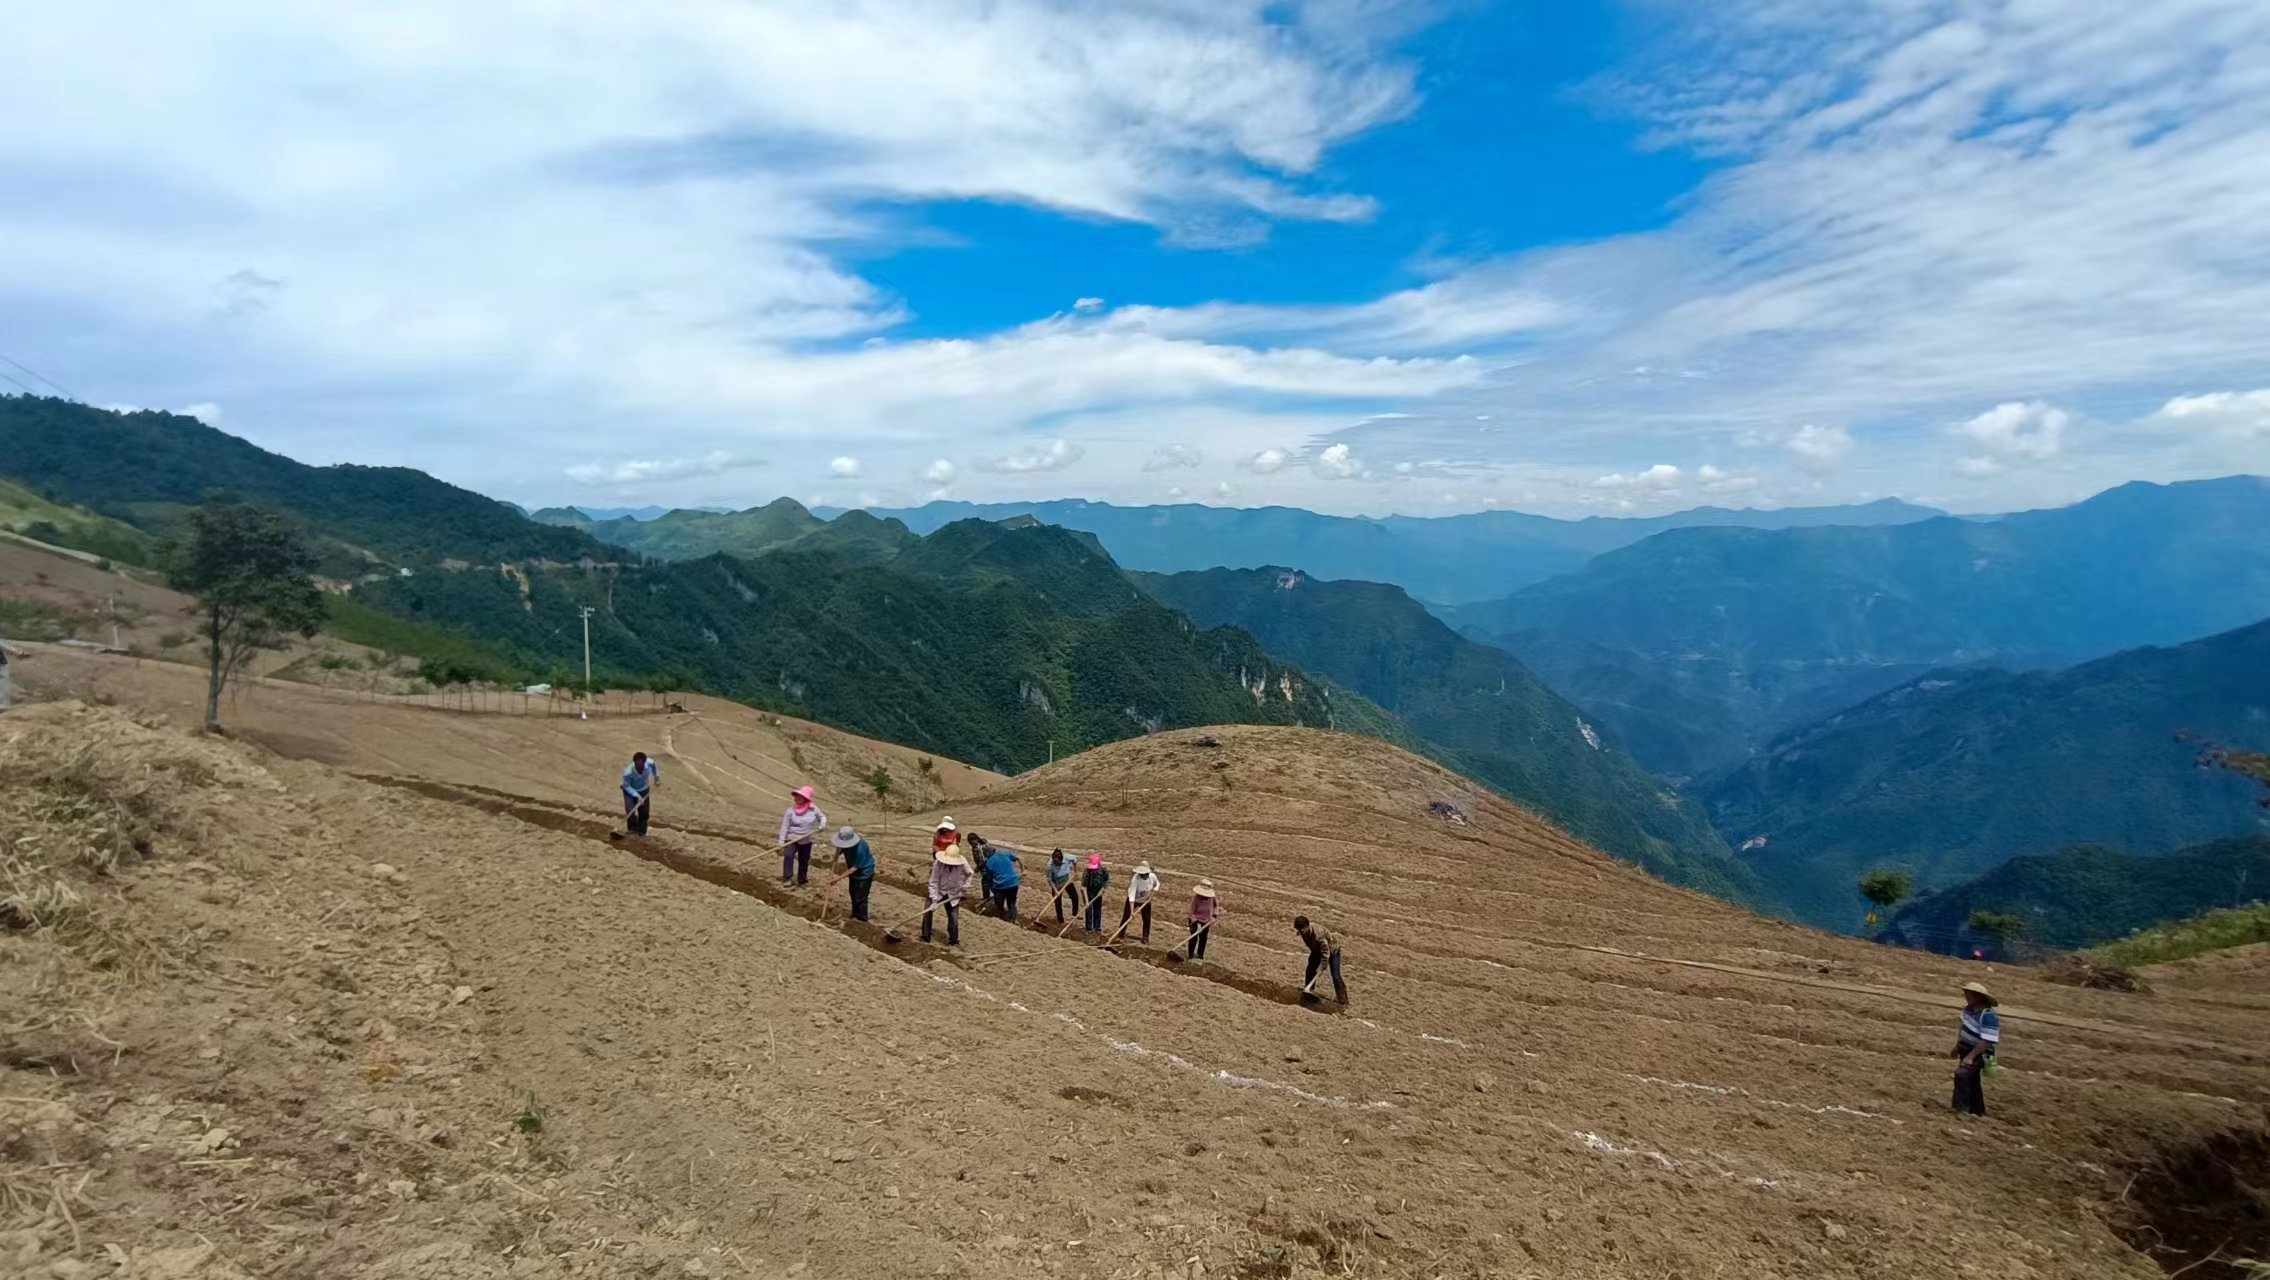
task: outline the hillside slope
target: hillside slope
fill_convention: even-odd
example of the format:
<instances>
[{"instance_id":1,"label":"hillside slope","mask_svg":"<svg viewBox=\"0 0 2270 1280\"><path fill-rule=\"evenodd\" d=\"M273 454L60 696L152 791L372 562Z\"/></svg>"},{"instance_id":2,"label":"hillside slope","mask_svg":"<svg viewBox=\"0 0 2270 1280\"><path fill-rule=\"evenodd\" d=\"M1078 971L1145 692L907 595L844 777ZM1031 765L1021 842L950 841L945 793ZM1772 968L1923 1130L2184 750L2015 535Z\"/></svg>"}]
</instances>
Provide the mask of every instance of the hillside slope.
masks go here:
<instances>
[{"instance_id":1,"label":"hillside slope","mask_svg":"<svg viewBox=\"0 0 2270 1280\"><path fill-rule=\"evenodd\" d=\"M1404 721L1419 738L1448 750L1447 761L1567 828L1578 837L1646 867L1670 881L1755 905L1766 895L1697 810L1683 803L1586 723L1582 714L1508 655L1455 634L1397 587L1365 582L1321 581L1290 569L1270 568L1136 576L1154 597L1206 625L1235 626L1253 634L1268 650L1364 695Z\"/></svg>"},{"instance_id":2,"label":"hillside slope","mask_svg":"<svg viewBox=\"0 0 2270 1280\"><path fill-rule=\"evenodd\" d=\"M58 705L13 713L0 744L0 803L40 857L91 837L70 797L130 800L144 846L107 878L70 872L99 931L0 932L8 1059L0 1178L51 1192L10 1223L10 1262L45 1280L103 1266L113 1244L150 1275L615 1276L1073 1277L1772 1276L2145 1280L2217 1246L2257 1250L2261 1228L2184 1173L2222 1168L2258 1181L2270 1011L2169 986L2147 1001L1820 935L1751 916L1625 869L1440 768L1368 740L1292 729L1232 728L1123 742L954 801L965 826L1029 848L1065 847L1158 866L1170 908L1210 876L1230 913L1202 966L1166 962L1174 917L1119 953L972 916L956 950L843 924L842 898L780 887L760 863L779 797L687 718L543 723L513 751L477 717L381 706L356 710L387 748L368 779L261 745L154 729L119 710ZM606 840L610 812L548 760L605 761L669 733L664 797L700 820L635 843ZM2007 1040L1987 1125L1944 1114L1954 986L1977 975L2004 994ZM831 814L877 834L877 925L909 916L923 836L830 793ZM1351 1015L1300 1007L1293 912L1321 919L1344 943ZM99 940L165 939L175 964L100 967Z\"/></svg>"},{"instance_id":3,"label":"hillside slope","mask_svg":"<svg viewBox=\"0 0 2270 1280\"><path fill-rule=\"evenodd\" d=\"M1563 693L1612 721L1652 767L1691 772L1730 762L1768 738L1910 679L1923 668L1989 662L2010 666L2060 666L2140 645L2180 643L2270 616L2270 478L2239 476L2219 480L2120 486L2076 505L1982 521L1939 519L1876 528L1678 529L1598 557L1578 572L1535 585L1503 601L1453 610L1453 625L1511 650ZM1651 757L1641 736L1655 721L1681 725L1676 742L1718 731L1722 749L1706 757Z\"/></svg>"},{"instance_id":4,"label":"hillside slope","mask_svg":"<svg viewBox=\"0 0 2270 1280\"><path fill-rule=\"evenodd\" d=\"M57 399L0 395L0 474L154 533L171 532L182 510L218 491L292 513L330 539L334 572L350 572L374 555L381 564L425 564L451 557L481 563L526 559L616 559L617 555L577 530L535 523L510 506L408 468L343 465L316 468L265 450L186 416L153 411L119 413Z\"/></svg>"},{"instance_id":5,"label":"hillside slope","mask_svg":"<svg viewBox=\"0 0 2270 1280\"><path fill-rule=\"evenodd\" d=\"M1768 839L1752 864L1805 918L1833 927L1850 927L1853 878L1878 863L1909 868L1927 888L1979 875L2011 857L2089 843L2147 856L2263 827L2255 784L2234 774L2202 768L2179 733L2247 747L2270 733L2270 621L2172 648L2133 650L2056 673L1953 673L1921 680L1774 742L1765 754L1704 790L1708 813L1729 840Z\"/></svg>"}]
</instances>

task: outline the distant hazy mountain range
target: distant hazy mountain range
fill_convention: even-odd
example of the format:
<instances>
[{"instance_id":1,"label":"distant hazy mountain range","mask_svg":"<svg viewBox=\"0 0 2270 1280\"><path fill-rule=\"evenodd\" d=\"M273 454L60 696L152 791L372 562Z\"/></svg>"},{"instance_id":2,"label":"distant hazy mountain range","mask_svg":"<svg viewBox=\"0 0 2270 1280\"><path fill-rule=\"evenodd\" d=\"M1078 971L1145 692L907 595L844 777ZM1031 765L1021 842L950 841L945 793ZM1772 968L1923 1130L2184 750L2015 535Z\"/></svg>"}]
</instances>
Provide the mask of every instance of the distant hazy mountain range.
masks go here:
<instances>
[{"instance_id":1,"label":"distant hazy mountain range","mask_svg":"<svg viewBox=\"0 0 2270 1280\"><path fill-rule=\"evenodd\" d=\"M917 508L869 510L876 517L898 520L919 535L961 518L996 520L1022 515L1096 535L1119 563L1132 570L1163 572L1291 565L1314 577L1392 583L1425 602L1462 603L1494 599L1554 575L1577 570L1593 557L1669 529L1699 527L1793 528L1829 524L1878 525L1926 519L1943 513L1891 499L1858 506L1762 510L1697 509L1658 517L1560 519L1509 511L1438 517L1338 517L1287 507L1231 508L1196 505L1128 506L1069 499L1028 503L933 502ZM813 513L824 518L838 513L822 507Z\"/></svg>"},{"instance_id":2,"label":"distant hazy mountain range","mask_svg":"<svg viewBox=\"0 0 2270 1280\"><path fill-rule=\"evenodd\" d=\"M2174 647L2134 649L2058 672L1949 671L1930 675L1778 739L1756 760L1701 789L1709 814L1729 842L1766 841L1745 858L1801 917L1831 927L1852 927L1860 872L1882 866L1909 869L1927 889L1974 877L2012 858L2089 842L2130 854L2157 855L2219 837L2270 830L2270 812L2255 805L2261 788L2233 774L2199 766L2199 741L2256 746L2270 740L2270 620Z\"/></svg>"},{"instance_id":3,"label":"distant hazy mountain range","mask_svg":"<svg viewBox=\"0 0 2270 1280\"><path fill-rule=\"evenodd\" d=\"M1440 611L1455 625L1520 656L1553 686L1609 723L1649 767L1681 775L1736 764L1762 742L1943 665L1989 664L2027 668L2071 664L2137 645L2178 643L2270 617L2270 479L2232 477L2183 484L2127 484L2073 506L1978 521L1944 518L1891 526L1787 529L1690 528L1670 531L1594 558L1581 569L1496 601Z\"/></svg>"}]
</instances>

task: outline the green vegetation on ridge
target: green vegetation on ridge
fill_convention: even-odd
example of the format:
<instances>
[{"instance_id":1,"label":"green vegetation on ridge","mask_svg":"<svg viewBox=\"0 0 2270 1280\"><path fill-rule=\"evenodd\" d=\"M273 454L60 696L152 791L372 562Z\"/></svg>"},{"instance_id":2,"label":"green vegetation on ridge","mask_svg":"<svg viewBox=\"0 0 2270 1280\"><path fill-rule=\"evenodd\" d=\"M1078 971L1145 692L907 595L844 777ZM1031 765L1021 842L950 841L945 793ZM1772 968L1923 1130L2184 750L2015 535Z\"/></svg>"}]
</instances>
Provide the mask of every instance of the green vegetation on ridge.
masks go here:
<instances>
[{"instance_id":1,"label":"green vegetation on ridge","mask_svg":"<svg viewBox=\"0 0 2270 1280\"><path fill-rule=\"evenodd\" d=\"M2098 946L2140 929L2270 895L2270 837L2248 836L2215 841L2158 856L2129 855L2098 845L2073 846L2048 854L2015 858L1977 878L1919 897L1888 918L1879 936L1884 941L1951 953L1965 953L1985 938L1973 923L1982 914L2020 919L2029 943L2065 950ZM2123 964L2149 963L2145 960L2117 960Z\"/></svg>"}]
</instances>

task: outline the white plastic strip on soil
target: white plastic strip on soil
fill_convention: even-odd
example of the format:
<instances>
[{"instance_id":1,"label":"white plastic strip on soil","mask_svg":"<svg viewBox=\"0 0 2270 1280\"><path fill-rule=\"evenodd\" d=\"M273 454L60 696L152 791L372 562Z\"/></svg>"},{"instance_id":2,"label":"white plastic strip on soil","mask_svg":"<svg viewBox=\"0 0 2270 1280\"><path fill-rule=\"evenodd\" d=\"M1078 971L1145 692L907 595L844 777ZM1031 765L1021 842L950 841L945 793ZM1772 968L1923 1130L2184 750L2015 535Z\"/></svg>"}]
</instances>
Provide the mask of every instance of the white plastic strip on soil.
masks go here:
<instances>
[{"instance_id":1,"label":"white plastic strip on soil","mask_svg":"<svg viewBox=\"0 0 2270 1280\"><path fill-rule=\"evenodd\" d=\"M1884 1120L1895 1125L1905 1124L1901 1119L1837 1104L1815 1107L1762 1096L1737 1086L1711 1085L1688 1081L1624 1073L1625 1078L1639 1083L1657 1085L1679 1090L1704 1093L1719 1096L1738 1096L1752 1099L1765 1105L1778 1108L1803 1111L1818 1115L1835 1115Z\"/></svg>"},{"instance_id":2,"label":"white plastic strip on soil","mask_svg":"<svg viewBox=\"0 0 2270 1280\"><path fill-rule=\"evenodd\" d=\"M916 970L936 983L961 990L973 996L1023 1013L1046 1016L1100 1040L1115 1051L1162 1062L1172 1067L1198 1074L1210 1080L1230 1087L1279 1091L1303 1100L1337 1108L1360 1110L1393 1110L1393 1104L1383 1101L1370 1101L1320 1094L1289 1084L1264 1078L1238 1075L1225 1069L1210 1069L1169 1052L1149 1048L1133 1041L1123 1041L1091 1029L1074 1016L1064 1013L1046 1014L1014 1000L1007 1000L960 979L923 970Z\"/></svg>"},{"instance_id":3,"label":"white plastic strip on soil","mask_svg":"<svg viewBox=\"0 0 2270 1280\"><path fill-rule=\"evenodd\" d=\"M1667 1171L1684 1174L1699 1170L1749 1186L1775 1190L1784 1188L1789 1180L1742 1174L1733 1170L1697 1161L1681 1161L1654 1150L1618 1145L1592 1131L1569 1131L1586 1149L1607 1157L1639 1157L1651 1161Z\"/></svg>"}]
</instances>

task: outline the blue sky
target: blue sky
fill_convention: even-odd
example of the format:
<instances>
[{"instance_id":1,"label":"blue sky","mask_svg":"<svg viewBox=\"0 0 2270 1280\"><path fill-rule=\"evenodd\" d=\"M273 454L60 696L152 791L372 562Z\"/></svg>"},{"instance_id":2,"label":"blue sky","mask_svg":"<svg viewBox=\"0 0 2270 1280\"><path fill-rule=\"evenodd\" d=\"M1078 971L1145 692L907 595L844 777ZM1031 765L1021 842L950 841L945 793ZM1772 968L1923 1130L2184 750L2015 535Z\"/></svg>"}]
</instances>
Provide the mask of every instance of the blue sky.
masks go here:
<instances>
[{"instance_id":1,"label":"blue sky","mask_svg":"<svg viewBox=\"0 0 2270 1280\"><path fill-rule=\"evenodd\" d=\"M162 9L94 0L26 16L0 53L0 351L94 402L186 409L296 457L409 464L520 502L750 504L782 494L833 505L1065 496L1427 514L1507 506L1565 514L1906 497L1970 511L2061 502L2119 481L2266 470L2270 439L2270 80L2244 52L2270 44L2270 9L2249 0L1922 0L1381 4L1374 1L690 0L658 10L580 0L409 1L379 9L193 0Z\"/></svg>"}]
</instances>

